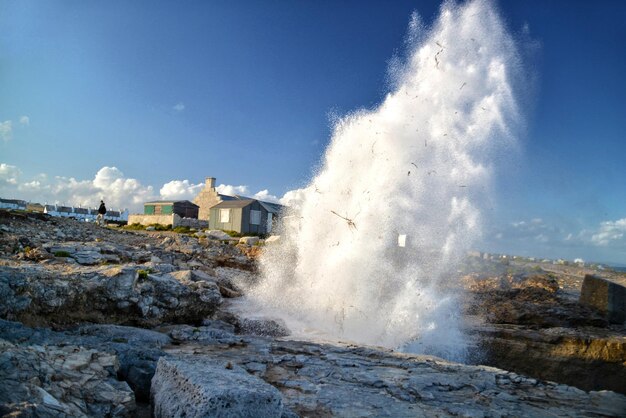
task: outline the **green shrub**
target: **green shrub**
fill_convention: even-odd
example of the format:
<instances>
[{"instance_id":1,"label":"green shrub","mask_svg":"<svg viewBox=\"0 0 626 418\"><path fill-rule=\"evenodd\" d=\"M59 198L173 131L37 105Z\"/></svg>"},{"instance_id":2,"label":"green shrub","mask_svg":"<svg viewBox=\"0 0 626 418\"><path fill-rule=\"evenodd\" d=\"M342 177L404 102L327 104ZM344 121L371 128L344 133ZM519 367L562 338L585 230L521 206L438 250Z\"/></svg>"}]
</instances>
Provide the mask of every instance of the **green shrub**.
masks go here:
<instances>
[{"instance_id":1,"label":"green shrub","mask_svg":"<svg viewBox=\"0 0 626 418\"><path fill-rule=\"evenodd\" d=\"M237 238L242 236L242 234L238 232L230 230L223 230L225 233L232 237L237 237Z\"/></svg>"},{"instance_id":2,"label":"green shrub","mask_svg":"<svg viewBox=\"0 0 626 418\"><path fill-rule=\"evenodd\" d=\"M54 254L55 257L69 257L70 255L70 253L66 251L55 251Z\"/></svg>"},{"instance_id":3,"label":"green shrub","mask_svg":"<svg viewBox=\"0 0 626 418\"><path fill-rule=\"evenodd\" d=\"M144 270L142 269L137 271L138 277L139 278L143 280L147 279L148 278L149 270Z\"/></svg>"},{"instance_id":4,"label":"green shrub","mask_svg":"<svg viewBox=\"0 0 626 418\"><path fill-rule=\"evenodd\" d=\"M174 228L173 227L172 231L178 233L187 234L192 232L190 227L184 226L178 226Z\"/></svg>"},{"instance_id":5,"label":"green shrub","mask_svg":"<svg viewBox=\"0 0 626 418\"><path fill-rule=\"evenodd\" d=\"M128 225L124 226L124 229L131 230L144 230L145 228L145 226L141 224L137 223L135 223Z\"/></svg>"},{"instance_id":6,"label":"green shrub","mask_svg":"<svg viewBox=\"0 0 626 418\"><path fill-rule=\"evenodd\" d=\"M156 223L148 225L155 228L154 229L157 231L167 231L172 229L172 226L170 225L164 225Z\"/></svg>"}]
</instances>

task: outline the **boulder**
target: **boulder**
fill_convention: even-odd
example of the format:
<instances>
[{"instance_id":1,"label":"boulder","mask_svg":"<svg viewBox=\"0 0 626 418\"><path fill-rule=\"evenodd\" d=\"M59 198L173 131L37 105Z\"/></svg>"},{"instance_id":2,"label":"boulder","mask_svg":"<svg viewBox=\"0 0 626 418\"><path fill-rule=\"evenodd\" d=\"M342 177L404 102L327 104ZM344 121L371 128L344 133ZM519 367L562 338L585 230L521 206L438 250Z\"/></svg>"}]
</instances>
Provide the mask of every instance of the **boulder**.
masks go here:
<instances>
[{"instance_id":1,"label":"boulder","mask_svg":"<svg viewBox=\"0 0 626 418\"><path fill-rule=\"evenodd\" d=\"M17 346L4 340L0 340L0 412L5 416L62 417L131 417L136 407L133 393L126 383L117 380L116 375L119 365L115 355L71 345L55 346Z\"/></svg>"},{"instance_id":2,"label":"boulder","mask_svg":"<svg viewBox=\"0 0 626 418\"><path fill-rule=\"evenodd\" d=\"M239 244L242 244L250 246L257 244L259 241L259 237L254 236L251 236L247 237L241 237L239 240Z\"/></svg>"},{"instance_id":3,"label":"boulder","mask_svg":"<svg viewBox=\"0 0 626 418\"><path fill-rule=\"evenodd\" d=\"M0 338L21 346L70 344L90 349L94 349L116 355L119 361L118 377L126 382L134 392L137 400L145 402L149 400L151 380L156 369L156 364L159 358L165 355L162 347L173 342L167 335L159 332L143 329L123 326L109 325L85 325L62 332L57 332L44 328L29 328L17 322L0 320Z\"/></svg>"},{"instance_id":4,"label":"boulder","mask_svg":"<svg viewBox=\"0 0 626 418\"><path fill-rule=\"evenodd\" d=\"M251 319L245 318L239 320L239 325L238 332L242 334L275 337L282 337L290 335L290 331L285 324L276 320L268 319Z\"/></svg>"},{"instance_id":5,"label":"boulder","mask_svg":"<svg viewBox=\"0 0 626 418\"><path fill-rule=\"evenodd\" d=\"M177 343L186 342L197 342L207 344L230 344L242 340L234 335L234 329L226 329L222 327L201 326L197 327L186 325L173 325L160 330L163 331L167 331L172 340Z\"/></svg>"},{"instance_id":6,"label":"boulder","mask_svg":"<svg viewBox=\"0 0 626 418\"><path fill-rule=\"evenodd\" d=\"M209 357L183 356L176 358L161 358L158 363L156 374L152 382L151 399L155 418L168 417L179 417L196 418L212 416L227 417L281 417L283 410L282 396L277 389L258 378L247 373L244 369L229 362L212 361Z\"/></svg>"},{"instance_id":7,"label":"boulder","mask_svg":"<svg viewBox=\"0 0 626 418\"><path fill-rule=\"evenodd\" d=\"M602 278L592 275L586 274L583 282L579 302L584 305L593 307L605 314L611 323L622 324L626 321L626 287Z\"/></svg>"},{"instance_id":8,"label":"boulder","mask_svg":"<svg viewBox=\"0 0 626 418\"><path fill-rule=\"evenodd\" d=\"M219 230L208 230L210 231L206 231L206 234L207 238L211 239L222 240L230 240L231 238L230 236L223 231Z\"/></svg>"},{"instance_id":9,"label":"boulder","mask_svg":"<svg viewBox=\"0 0 626 418\"><path fill-rule=\"evenodd\" d=\"M267 244L275 243L281 240L279 235L272 235L264 240L264 243Z\"/></svg>"}]
</instances>

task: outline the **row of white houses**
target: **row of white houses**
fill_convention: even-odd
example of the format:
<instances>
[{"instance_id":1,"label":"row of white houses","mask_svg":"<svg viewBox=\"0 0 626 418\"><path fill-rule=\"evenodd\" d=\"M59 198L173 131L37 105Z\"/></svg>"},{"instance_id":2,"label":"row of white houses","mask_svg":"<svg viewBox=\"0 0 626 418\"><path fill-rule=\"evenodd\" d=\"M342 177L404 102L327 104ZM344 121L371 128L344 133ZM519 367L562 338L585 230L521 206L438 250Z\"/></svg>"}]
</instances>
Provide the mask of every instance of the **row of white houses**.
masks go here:
<instances>
[{"instance_id":1,"label":"row of white houses","mask_svg":"<svg viewBox=\"0 0 626 418\"><path fill-rule=\"evenodd\" d=\"M72 218L84 221L95 221L98 214L97 208L87 208L45 204L42 206L43 212L51 216ZM0 198L0 209L21 210L28 210L29 203L23 200L7 199ZM108 210L104 218L107 221L128 222L128 209L124 209L123 211Z\"/></svg>"}]
</instances>

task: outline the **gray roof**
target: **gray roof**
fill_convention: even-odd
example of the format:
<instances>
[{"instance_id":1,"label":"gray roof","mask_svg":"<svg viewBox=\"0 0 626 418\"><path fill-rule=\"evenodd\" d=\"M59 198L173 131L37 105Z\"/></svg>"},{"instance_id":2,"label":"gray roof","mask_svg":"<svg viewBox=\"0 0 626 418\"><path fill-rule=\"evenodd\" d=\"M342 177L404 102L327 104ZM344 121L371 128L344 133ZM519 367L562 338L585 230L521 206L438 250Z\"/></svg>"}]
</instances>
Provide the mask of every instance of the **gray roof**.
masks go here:
<instances>
[{"instance_id":1,"label":"gray roof","mask_svg":"<svg viewBox=\"0 0 626 418\"><path fill-rule=\"evenodd\" d=\"M284 207L285 206L276 203L261 201L258 202L265 208L267 212L274 214L276 214L280 212Z\"/></svg>"},{"instance_id":2,"label":"gray roof","mask_svg":"<svg viewBox=\"0 0 626 418\"><path fill-rule=\"evenodd\" d=\"M27 202L23 200L12 199L8 199L0 198L0 202L7 203L22 205L26 205Z\"/></svg>"},{"instance_id":3,"label":"gray roof","mask_svg":"<svg viewBox=\"0 0 626 418\"><path fill-rule=\"evenodd\" d=\"M218 194L218 197L223 201L225 201L236 200L240 198L239 196L233 196L221 194Z\"/></svg>"},{"instance_id":4,"label":"gray roof","mask_svg":"<svg viewBox=\"0 0 626 418\"><path fill-rule=\"evenodd\" d=\"M181 203L185 203L185 202L195 206L198 206L188 200L162 200L158 201L153 201L145 202L144 205L149 204L168 204Z\"/></svg>"},{"instance_id":5,"label":"gray roof","mask_svg":"<svg viewBox=\"0 0 626 418\"><path fill-rule=\"evenodd\" d=\"M216 209L225 208L242 208L247 206L251 204L256 201L253 199L242 199L240 200L229 200L223 201L211 207L211 209L218 208Z\"/></svg>"}]
</instances>

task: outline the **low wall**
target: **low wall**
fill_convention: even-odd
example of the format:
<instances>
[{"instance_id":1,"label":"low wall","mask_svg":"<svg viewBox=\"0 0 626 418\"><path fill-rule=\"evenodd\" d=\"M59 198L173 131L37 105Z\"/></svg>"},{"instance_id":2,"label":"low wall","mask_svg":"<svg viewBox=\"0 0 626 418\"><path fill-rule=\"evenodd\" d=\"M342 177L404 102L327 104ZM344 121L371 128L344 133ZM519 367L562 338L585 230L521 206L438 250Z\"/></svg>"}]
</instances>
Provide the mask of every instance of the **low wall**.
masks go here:
<instances>
[{"instance_id":1,"label":"low wall","mask_svg":"<svg viewBox=\"0 0 626 418\"><path fill-rule=\"evenodd\" d=\"M178 215L174 214L162 215L153 215L137 214L133 214L128 216L128 224L131 225L135 223L147 226L152 224L171 225L174 227L178 225L175 225L176 218L181 219Z\"/></svg>"},{"instance_id":2,"label":"low wall","mask_svg":"<svg viewBox=\"0 0 626 418\"><path fill-rule=\"evenodd\" d=\"M170 225L174 228L178 226L185 226L190 228L201 229L208 227L208 221L196 219L197 218L181 218L178 214L160 215L132 214L134 215L129 215L128 222L129 225L136 223L146 226L153 224Z\"/></svg>"},{"instance_id":3,"label":"low wall","mask_svg":"<svg viewBox=\"0 0 626 418\"><path fill-rule=\"evenodd\" d=\"M190 228L199 229L204 229L208 228L208 221L194 218L180 218L175 226L185 226Z\"/></svg>"}]
</instances>

